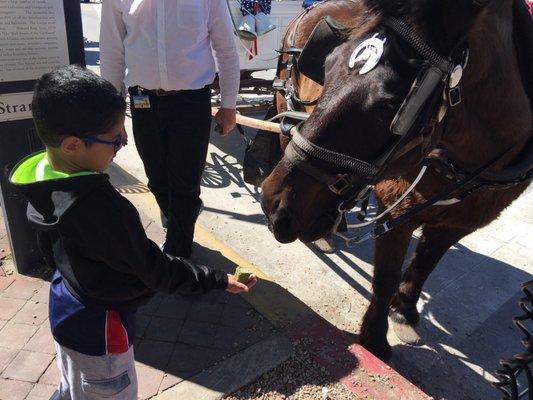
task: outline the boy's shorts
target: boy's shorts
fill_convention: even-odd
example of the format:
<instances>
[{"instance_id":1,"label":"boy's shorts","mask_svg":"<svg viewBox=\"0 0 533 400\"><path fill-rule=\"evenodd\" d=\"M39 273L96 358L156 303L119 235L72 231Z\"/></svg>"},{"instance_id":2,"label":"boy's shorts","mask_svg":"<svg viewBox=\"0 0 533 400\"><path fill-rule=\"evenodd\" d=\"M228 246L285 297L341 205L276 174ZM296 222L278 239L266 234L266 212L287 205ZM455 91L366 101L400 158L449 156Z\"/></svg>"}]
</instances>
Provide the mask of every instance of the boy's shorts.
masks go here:
<instances>
[{"instance_id":1,"label":"boy's shorts","mask_svg":"<svg viewBox=\"0 0 533 400\"><path fill-rule=\"evenodd\" d=\"M100 356L90 356L72 350L60 345L56 341L57 361L61 377L58 394L53 398L59 400L102 400L103 398L111 400L137 400L137 379L135 369L133 347L132 345L127 352L120 354L112 354Z\"/></svg>"}]
</instances>

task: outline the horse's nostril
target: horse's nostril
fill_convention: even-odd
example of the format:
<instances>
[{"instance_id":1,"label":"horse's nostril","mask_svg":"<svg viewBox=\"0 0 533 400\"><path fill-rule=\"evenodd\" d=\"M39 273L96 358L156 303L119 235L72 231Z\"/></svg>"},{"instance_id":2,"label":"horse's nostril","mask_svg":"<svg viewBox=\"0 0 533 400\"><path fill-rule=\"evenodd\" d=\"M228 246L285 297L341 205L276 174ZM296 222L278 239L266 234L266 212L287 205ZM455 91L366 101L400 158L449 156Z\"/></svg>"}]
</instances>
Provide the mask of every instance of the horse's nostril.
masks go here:
<instances>
[{"instance_id":1,"label":"horse's nostril","mask_svg":"<svg viewBox=\"0 0 533 400\"><path fill-rule=\"evenodd\" d=\"M289 210L283 203L278 201L276 204L277 206L276 210L272 212L270 219L270 226L271 230L278 241L282 243L288 243L294 241L297 237L296 233L297 229L294 219L291 214Z\"/></svg>"}]
</instances>

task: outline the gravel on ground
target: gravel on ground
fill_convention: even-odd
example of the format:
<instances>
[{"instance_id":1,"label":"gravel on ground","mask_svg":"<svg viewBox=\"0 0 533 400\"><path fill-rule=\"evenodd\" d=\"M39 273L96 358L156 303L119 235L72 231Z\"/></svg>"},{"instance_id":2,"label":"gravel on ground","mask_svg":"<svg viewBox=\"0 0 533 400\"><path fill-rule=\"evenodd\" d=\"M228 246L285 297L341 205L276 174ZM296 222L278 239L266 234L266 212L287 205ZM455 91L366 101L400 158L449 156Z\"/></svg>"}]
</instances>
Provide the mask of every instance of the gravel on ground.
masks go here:
<instances>
[{"instance_id":1,"label":"gravel on ground","mask_svg":"<svg viewBox=\"0 0 533 400\"><path fill-rule=\"evenodd\" d=\"M349 391L342 383L338 382L329 375L325 368L314 362L304 340L296 345L293 356L277 367L263 375L254 382L225 397L226 400L359 400L357 396Z\"/></svg>"}]
</instances>

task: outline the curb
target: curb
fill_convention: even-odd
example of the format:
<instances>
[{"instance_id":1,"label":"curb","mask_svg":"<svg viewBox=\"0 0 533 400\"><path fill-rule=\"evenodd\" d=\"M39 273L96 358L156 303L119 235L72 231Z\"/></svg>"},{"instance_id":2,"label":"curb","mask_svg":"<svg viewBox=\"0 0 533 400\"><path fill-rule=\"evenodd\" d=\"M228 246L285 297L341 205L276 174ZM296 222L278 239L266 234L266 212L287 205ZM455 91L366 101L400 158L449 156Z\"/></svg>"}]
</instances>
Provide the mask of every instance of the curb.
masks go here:
<instances>
[{"instance_id":1,"label":"curb","mask_svg":"<svg viewBox=\"0 0 533 400\"><path fill-rule=\"evenodd\" d=\"M294 344L304 340L309 343L308 347L312 357L318 364L323 366L335 380L339 381L360 399L385 400L429 400L433 399L382 361L361 346L353 342L352 338L324 319L316 315L289 329L288 334Z\"/></svg>"}]
</instances>

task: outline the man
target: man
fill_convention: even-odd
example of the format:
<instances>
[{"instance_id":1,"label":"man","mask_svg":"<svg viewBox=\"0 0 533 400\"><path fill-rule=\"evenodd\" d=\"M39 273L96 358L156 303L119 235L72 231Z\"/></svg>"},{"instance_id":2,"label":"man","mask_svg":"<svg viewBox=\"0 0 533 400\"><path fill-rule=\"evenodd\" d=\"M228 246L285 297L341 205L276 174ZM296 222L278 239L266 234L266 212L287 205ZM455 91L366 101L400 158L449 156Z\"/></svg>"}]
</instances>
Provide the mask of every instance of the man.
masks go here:
<instances>
[{"instance_id":1,"label":"man","mask_svg":"<svg viewBox=\"0 0 533 400\"><path fill-rule=\"evenodd\" d=\"M209 86L214 80L216 69L212 50L214 50L219 73L222 105L215 118L221 135L226 135L235 127L235 109L240 77L239 63L229 11L224 0L105 0L102 6L100 49L102 75L124 93L127 87L130 95L134 138L149 181L148 186L155 196L162 213L163 224L168 230L163 250L170 256L190 257L195 223L202 204L200 197L200 182L205 163L211 123L210 91Z\"/></svg>"}]
</instances>

